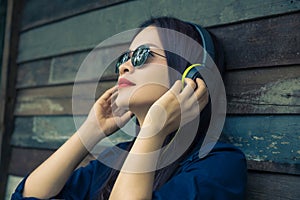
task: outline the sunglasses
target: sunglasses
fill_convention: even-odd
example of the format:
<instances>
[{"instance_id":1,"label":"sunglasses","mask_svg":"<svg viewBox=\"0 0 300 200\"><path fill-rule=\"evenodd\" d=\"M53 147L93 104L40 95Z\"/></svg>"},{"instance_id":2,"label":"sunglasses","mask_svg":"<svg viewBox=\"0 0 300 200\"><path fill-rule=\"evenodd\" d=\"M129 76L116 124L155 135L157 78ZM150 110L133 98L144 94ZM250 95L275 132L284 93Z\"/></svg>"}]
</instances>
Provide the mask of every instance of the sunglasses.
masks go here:
<instances>
[{"instance_id":1,"label":"sunglasses","mask_svg":"<svg viewBox=\"0 0 300 200\"><path fill-rule=\"evenodd\" d=\"M115 66L115 71L118 75L119 73L119 68L122 64L126 62L131 58L131 64L135 67L139 67L143 65L147 60L149 56L154 56L154 54L162 57L166 58L165 56L152 51L151 51L149 46L147 45L142 45L137 48L137 49L133 51L128 50L119 57L117 62ZM130 53L132 52L132 56L130 58Z\"/></svg>"}]
</instances>

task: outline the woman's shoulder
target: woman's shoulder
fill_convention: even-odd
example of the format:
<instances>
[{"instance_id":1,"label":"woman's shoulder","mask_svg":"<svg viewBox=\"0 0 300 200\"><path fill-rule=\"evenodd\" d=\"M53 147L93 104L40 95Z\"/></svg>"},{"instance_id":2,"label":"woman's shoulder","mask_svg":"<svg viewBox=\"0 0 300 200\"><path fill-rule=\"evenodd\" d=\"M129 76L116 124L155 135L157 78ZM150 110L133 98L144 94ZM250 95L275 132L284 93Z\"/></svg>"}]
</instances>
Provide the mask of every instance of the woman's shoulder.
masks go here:
<instances>
[{"instance_id":1,"label":"woman's shoulder","mask_svg":"<svg viewBox=\"0 0 300 200\"><path fill-rule=\"evenodd\" d=\"M211 149L205 156L199 151L192 153L189 157L179 164L179 168L172 178L160 189L154 193L154 199L164 199L162 197L166 198L171 196L175 198L182 197L193 199L243 199L245 192L247 176L247 170L245 156L239 149L230 144L218 142L213 145L210 144L209 148L206 146L201 147ZM174 191L171 193L168 191Z\"/></svg>"},{"instance_id":2,"label":"woman's shoulder","mask_svg":"<svg viewBox=\"0 0 300 200\"><path fill-rule=\"evenodd\" d=\"M201 173L207 174L211 174L212 176L216 176L221 175L224 173L232 173L239 172L244 175L247 170L246 158L243 152L239 149L231 144L222 142L218 142L213 145L213 148L210 143L206 146L202 146L200 150L193 153L186 159L182 162L180 164L183 170L191 170L191 168ZM202 153L208 150L207 148L210 149L209 153Z\"/></svg>"}]
</instances>

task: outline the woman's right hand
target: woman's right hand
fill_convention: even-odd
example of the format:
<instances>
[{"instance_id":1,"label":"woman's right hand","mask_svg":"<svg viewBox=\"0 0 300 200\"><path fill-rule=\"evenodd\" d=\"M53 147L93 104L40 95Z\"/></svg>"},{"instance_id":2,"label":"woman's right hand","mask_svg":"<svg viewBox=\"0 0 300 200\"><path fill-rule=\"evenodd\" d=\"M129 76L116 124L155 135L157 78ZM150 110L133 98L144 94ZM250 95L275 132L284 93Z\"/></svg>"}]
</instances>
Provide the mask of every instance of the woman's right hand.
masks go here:
<instances>
[{"instance_id":1,"label":"woman's right hand","mask_svg":"<svg viewBox=\"0 0 300 200\"><path fill-rule=\"evenodd\" d=\"M81 127L80 127L78 131L81 137L82 138L93 137L88 140L101 140L103 137L111 135L113 133L128 122L132 115L132 111L123 111L116 106L115 100L117 96L117 85L104 92L101 97L97 99L89 113L88 117Z\"/></svg>"}]
</instances>

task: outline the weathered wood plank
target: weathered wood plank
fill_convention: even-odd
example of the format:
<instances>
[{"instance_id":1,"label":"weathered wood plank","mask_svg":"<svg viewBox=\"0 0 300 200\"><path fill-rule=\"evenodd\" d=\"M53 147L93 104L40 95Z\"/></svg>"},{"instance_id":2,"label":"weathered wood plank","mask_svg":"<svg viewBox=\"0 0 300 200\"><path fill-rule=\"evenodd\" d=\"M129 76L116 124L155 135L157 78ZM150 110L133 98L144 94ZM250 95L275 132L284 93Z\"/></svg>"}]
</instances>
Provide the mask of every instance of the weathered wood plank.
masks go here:
<instances>
[{"instance_id":1,"label":"weathered wood plank","mask_svg":"<svg viewBox=\"0 0 300 200\"><path fill-rule=\"evenodd\" d=\"M300 163L296 164L281 163L281 164L268 161L269 162L261 161L248 160L247 162L247 166L249 170L254 170L263 172L263 171L290 174L300 175Z\"/></svg>"},{"instance_id":2,"label":"weathered wood plank","mask_svg":"<svg viewBox=\"0 0 300 200\"><path fill-rule=\"evenodd\" d=\"M102 82L98 84L97 82L88 83L84 83L76 86L77 90L79 94L72 93L75 86L72 84L52 87L21 90L18 93L18 102L15 107L15 115L49 115L66 114L73 115L84 115L88 113L96 99L109 88L114 86L116 83L116 81L112 81L108 82ZM93 96L90 96L94 93L90 92L97 88ZM72 105L77 106L76 109L73 109Z\"/></svg>"},{"instance_id":3,"label":"weathered wood plank","mask_svg":"<svg viewBox=\"0 0 300 200\"><path fill-rule=\"evenodd\" d=\"M22 25L22 31L30 29L34 27L42 25L69 17L85 12L92 10L114 5L115 4L124 2L127 0L100 0L102 1L94 0L79 0L65 1L62 4L61 0L52 0L51 3L46 1L26 0L23 12Z\"/></svg>"},{"instance_id":4,"label":"weathered wood plank","mask_svg":"<svg viewBox=\"0 0 300 200\"><path fill-rule=\"evenodd\" d=\"M16 90L17 66L16 62L17 58L17 52L19 40L19 34L18 34L22 1L11 0L10 1L6 1L5 5L7 5L6 12L5 27L5 31L3 47L3 54L1 55L2 59L1 68L0 96L0 170L1 174L0 179L0 199L4 199L5 192L7 180L7 176L8 164L10 153L10 137L13 131L13 118L14 106L16 98Z\"/></svg>"},{"instance_id":5,"label":"weathered wood plank","mask_svg":"<svg viewBox=\"0 0 300 200\"><path fill-rule=\"evenodd\" d=\"M248 178L247 193L246 200L274 200L281 199L298 200L300 193L299 195L300 180L299 182L300 177L298 176L285 175L281 174L261 173L253 171L248 171ZM8 186L6 195L6 199L8 200L16 187L21 180L22 180L23 176L18 176L10 175L8 180Z\"/></svg>"},{"instance_id":6,"label":"weathered wood plank","mask_svg":"<svg viewBox=\"0 0 300 200\"><path fill-rule=\"evenodd\" d=\"M226 88L228 107L228 113L233 114L244 114L248 113L261 114L268 113L272 114L287 113L300 113L300 66L281 67L275 67L269 68L233 71L226 73L224 80Z\"/></svg>"},{"instance_id":7,"label":"weathered wood plank","mask_svg":"<svg viewBox=\"0 0 300 200\"><path fill-rule=\"evenodd\" d=\"M296 176L281 174L268 173L264 173L252 171L251 170L248 174L247 196L246 197L247 200L279 200L283 199L294 200L298 200L300 196L300 176Z\"/></svg>"},{"instance_id":8,"label":"weathered wood plank","mask_svg":"<svg viewBox=\"0 0 300 200\"><path fill-rule=\"evenodd\" d=\"M299 10L300 6L300 2L296 1L290 2L291 1L277 0L275 3L274 0L261 1L257 0L253 1L242 1L235 0L213 3L209 0L202 1L192 0L188 3L183 0L177 0L177 4L170 0L153 3L153 0L147 0L145 1L134 1L109 7L84 14L51 24L27 31L21 34L21 40L19 46L18 62L20 62L57 55L64 53L77 51L87 49L91 49L105 39L123 31L137 27L141 22L153 16L172 15L179 18L199 23L205 26L209 26L235 22L242 20ZM197 15L192 15L189 13L197 13ZM130 12L130 16L126 15ZM217 4L220 6L215 6Z\"/></svg>"},{"instance_id":9,"label":"weathered wood plank","mask_svg":"<svg viewBox=\"0 0 300 200\"><path fill-rule=\"evenodd\" d=\"M299 17L300 13L288 15L248 22L214 28L210 29L220 38L225 50L227 63L227 69L237 69L253 67L261 67L278 66L290 64L300 63L299 50L300 37L297 30L300 29ZM17 86L19 88L74 82L76 76L79 68L90 51L80 52L31 62L19 65L18 81ZM87 75L80 79L84 81L98 78L99 68L107 68L100 63L109 63L108 59L113 58L112 54L123 49L127 49L129 44L123 44L121 45L113 46L106 48L99 49L97 55L97 61L100 67L89 67L84 73ZM115 77L113 67L110 67L103 76L103 79L110 79ZM243 30L247 30L246 34Z\"/></svg>"},{"instance_id":10,"label":"weathered wood plank","mask_svg":"<svg viewBox=\"0 0 300 200\"><path fill-rule=\"evenodd\" d=\"M25 87L39 86L43 85L48 84L49 80L50 73L51 59L47 59L45 60L39 60L33 63L26 63L21 66L19 66L18 71L17 79L17 83L16 88Z\"/></svg>"},{"instance_id":11,"label":"weathered wood plank","mask_svg":"<svg viewBox=\"0 0 300 200\"><path fill-rule=\"evenodd\" d=\"M291 66L289 67L281 67L235 71L231 71L227 73L224 80L227 94L228 110L228 114L273 114L300 113L300 91L299 87L300 83L300 66ZM87 114L93 100L91 97L85 97L92 88L95 83L88 83L80 85L80 105L83 109L72 110L72 96L73 84L68 85L19 90L17 96L17 102L15 108L15 115L21 116L32 115L53 115L76 114ZM109 82L100 82L96 95L97 97L101 94L108 88L113 86L116 82L113 81ZM56 81L64 81L57 76ZM109 75L105 77L114 77Z\"/></svg>"},{"instance_id":12,"label":"weathered wood plank","mask_svg":"<svg viewBox=\"0 0 300 200\"><path fill-rule=\"evenodd\" d=\"M300 116L296 115L290 116L259 116L229 116L227 117L223 133L231 143L240 148L245 154L248 160L270 162L281 164L287 163L295 167L292 171L290 170L286 173L292 173L299 174L300 146L300 132L299 134L300 126ZM64 116L46 117L16 117L15 128L11 143L15 146L23 147L55 149L64 143L75 131L74 120L72 116ZM119 135L112 134L117 138L111 140L120 141L127 135L123 133L119 133ZM83 120L84 116L80 119Z\"/></svg>"},{"instance_id":13,"label":"weathered wood plank","mask_svg":"<svg viewBox=\"0 0 300 200\"><path fill-rule=\"evenodd\" d=\"M49 157L55 152L55 150L43 149L23 148L14 147L12 150L11 161L10 159L9 170L9 174L16 176L25 176L29 173L31 172ZM87 165L89 161L95 159L92 154L88 154L80 163L78 167Z\"/></svg>"},{"instance_id":14,"label":"weathered wood plank","mask_svg":"<svg viewBox=\"0 0 300 200\"><path fill-rule=\"evenodd\" d=\"M87 116L51 116L41 116L39 117L17 117L15 121L15 128L14 132L12 136L11 143L13 146L24 147L38 148L55 149L59 147L72 135L76 132L75 121L77 126L80 126ZM132 139L129 135L119 130L114 134L102 142L103 145L109 145L108 139L114 143L118 143L122 141L126 141Z\"/></svg>"},{"instance_id":15,"label":"weathered wood plank","mask_svg":"<svg viewBox=\"0 0 300 200\"><path fill-rule=\"evenodd\" d=\"M53 154L55 150L40 149L26 148L18 148L14 147L13 149L12 147L12 154L10 159L9 168L9 174L16 176L26 176L42 163L44 161Z\"/></svg>"},{"instance_id":16,"label":"weathered wood plank","mask_svg":"<svg viewBox=\"0 0 300 200\"><path fill-rule=\"evenodd\" d=\"M0 70L2 66L2 59L4 43L5 32L5 28L6 22L5 24L6 18L6 13L7 5L7 1L1 1L0 4ZM0 71L0 82L1 80L1 69Z\"/></svg>"},{"instance_id":17,"label":"weathered wood plank","mask_svg":"<svg viewBox=\"0 0 300 200\"><path fill-rule=\"evenodd\" d=\"M231 143L243 150L248 160L261 161L270 161L280 163L286 163L299 165L300 163L300 125L300 115L254 115L252 116L228 116L224 126L223 133Z\"/></svg>"},{"instance_id":18,"label":"weathered wood plank","mask_svg":"<svg viewBox=\"0 0 300 200\"><path fill-rule=\"evenodd\" d=\"M39 1L27 0L24 7L22 25L22 30L26 30L33 27L41 25L78 14L86 11L113 5L113 4L125 2L124 0L104 0L100 1L92 0L85 0L68 1L63 4L58 0L54 0L50 4L43 1ZM269 2L265 2L264 6L262 2L257 1L254 3L261 3L257 7L263 6L265 9L264 11L266 15L275 14L288 11L293 11L298 6L293 4L298 2L290 2L279 0L275 1L272 1L272 6L266 6ZM231 19L236 15L242 15L237 11L233 12L233 9L237 6L238 2L231 1L232 5L227 5L228 13L230 10L232 14ZM248 7L245 6L245 9L255 9L255 4L253 5L248 5ZM253 15L260 15L258 10L257 13L253 13ZM191 5L196 2L190 1ZM200 3L206 3L204 0ZM182 6L182 2L178 1L177 3L181 3ZM242 8L242 5L239 6Z\"/></svg>"},{"instance_id":19,"label":"weathered wood plank","mask_svg":"<svg viewBox=\"0 0 300 200\"><path fill-rule=\"evenodd\" d=\"M299 31L300 29L300 12L297 13L263 19L255 21L250 21L238 24L213 28L211 30L219 39L223 45L225 54L226 66L227 69L237 69L255 67L262 67L298 64L300 63L300 45L299 47L300 39Z\"/></svg>"},{"instance_id":20,"label":"weathered wood plank","mask_svg":"<svg viewBox=\"0 0 300 200\"><path fill-rule=\"evenodd\" d=\"M93 80L98 81L101 76L101 80L107 80L116 79L117 77L115 73L114 62L112 62L117 56L118 52L122 52L128 49L129 43L125 44L121 44L116 46L111 46L91 51L78 52L66 55L62 55L57 57L40 60L25 63L19 65L18 74L17 87L22 88L40 86L44 86L56 84L61 84L72 83L76 80L77 82L82 81L84 82ZM95 65L91 66L84 63L88 60L95 60ZM79 72L82 75L77 76Z\"/></svg>"},{"instance_id":21,"label":"weathered wood plank","mask_svg":"<svg viewBox=\"0 0 300 200\"><path fill-rule=\"evenodd\" d=\"M14 192L17 186L21 181L24 178L20 176L9 175L8 178L6 190L5 196L5 200L11 200L11 196Z\"/></svg>"}]
</instances>

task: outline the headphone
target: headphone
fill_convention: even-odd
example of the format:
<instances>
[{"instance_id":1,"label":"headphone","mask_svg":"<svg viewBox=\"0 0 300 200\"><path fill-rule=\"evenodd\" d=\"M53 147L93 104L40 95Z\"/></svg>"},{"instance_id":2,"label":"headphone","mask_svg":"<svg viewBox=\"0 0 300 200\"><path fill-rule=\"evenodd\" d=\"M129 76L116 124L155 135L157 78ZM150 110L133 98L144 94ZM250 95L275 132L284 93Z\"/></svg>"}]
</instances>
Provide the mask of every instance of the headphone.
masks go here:
<instances>
[{"instance_id":1,"label":"headphone","mask_svg":"<svg viewBox=\"0 0 300 200\"><path fill-rule=\"evenodd\" d=\"M214 61L215 59L215 51L213 42L211 37L207 30L203 28L199 25L188 22L187 23L191 25L196 29L199 34L201 38L203 49L204 54L202 59L201 63L195 64L190 65L188 68L186 68L182 76L182 87L184 87L184 82L185 78L190 78L195 81L197 77L203 79L200 73L201 68L205 67L208 54Z\"/></svg>"}]
</instances>

